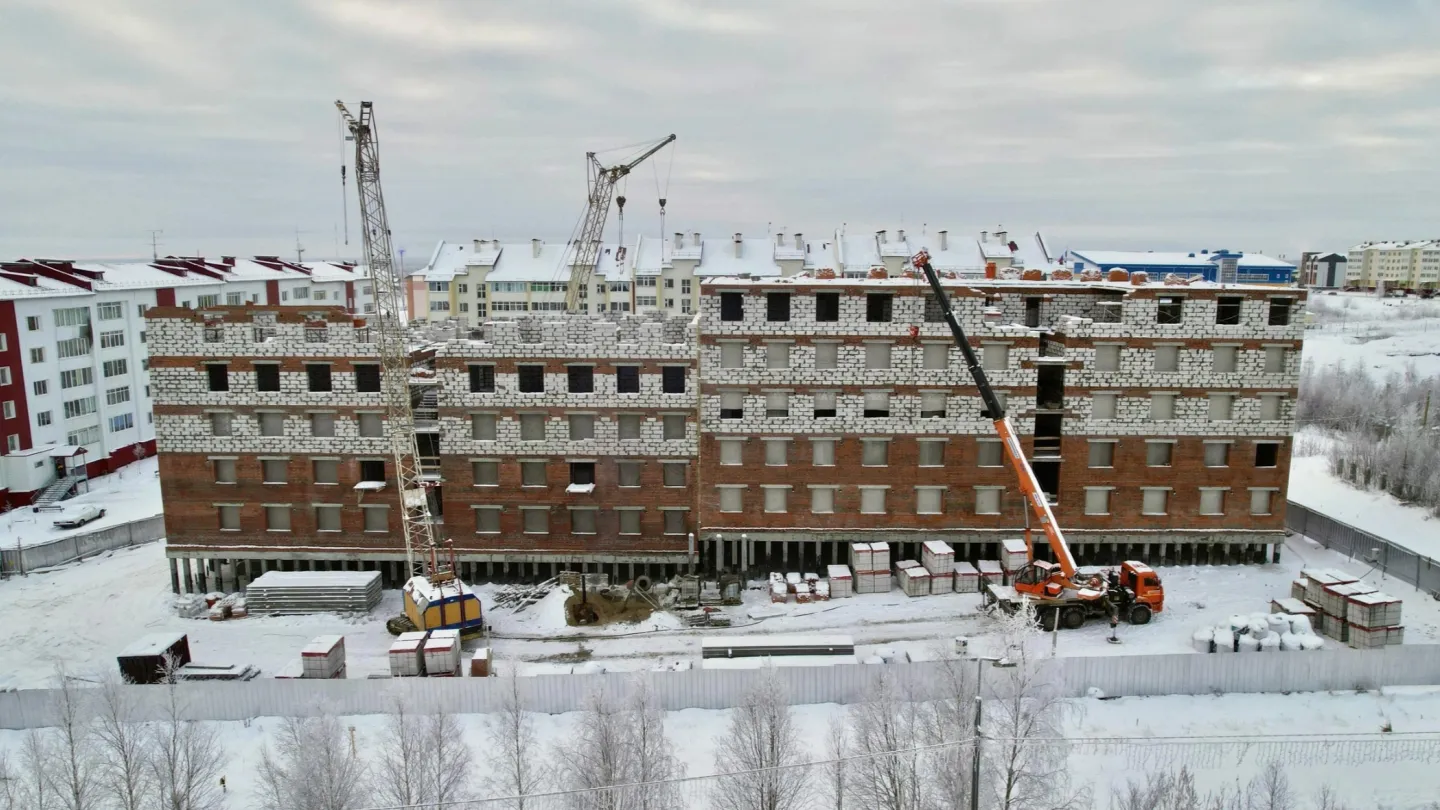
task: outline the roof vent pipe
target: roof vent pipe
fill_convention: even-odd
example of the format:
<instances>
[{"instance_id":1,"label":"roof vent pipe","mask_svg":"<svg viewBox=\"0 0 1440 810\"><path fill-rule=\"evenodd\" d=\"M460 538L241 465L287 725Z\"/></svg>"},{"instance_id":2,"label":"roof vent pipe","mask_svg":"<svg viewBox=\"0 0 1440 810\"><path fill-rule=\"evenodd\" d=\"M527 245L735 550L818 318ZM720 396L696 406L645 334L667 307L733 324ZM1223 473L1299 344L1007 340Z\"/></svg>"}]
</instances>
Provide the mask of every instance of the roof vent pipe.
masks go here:
<instances>
[{"instance_id":1,"label":"roof vent pipe","mask_svg":"<svg viewBox=\"0 0 1440 810\"><path fill-rule=\"evenodd\" d=\"M887 241L887 231L883 229L876 232L879 242L883 244Z\"/></svg>"},{"instance_id":2,"label":"roof vent pipe","mask_svg":"<svg viewBox=\"0 0 1440 810\"><path fill-rule=\"evenodd\" d=\"M988 242L989 231L981 231L981 242Z\"/></svg>"},{"instance_id":3,"label":"roof vent pipe","mask_svg":"<svg viewBox=\"0 0 1440 810\"><path fill-rule=\"evenodd\" d=\"M692 233L692 247L701 247L701 236L700 232L696 231Z\"/></svg>"},{"instance_id":4,"label":"roof vent pipe","mask_svg":"<svg viewBox=\"0 0 1440 810\"><path fill-rule=\"evenodd\" d=\"M804 248L802 234L798 232L794 233L795 250L803 250Z\"/></svg>"},{"instance_id":5,"label":"roof vent pipe","mask_svg":"<svg viewBox=\"0 0 1440 810\"><path fill-rule=\"evenodd\" d=\"M903 243L905 240L905 231L902 229L897 229L897 241Z\"/></svg>"},{"instance_id":6,"label":"roof vent pipe","mask_svg":"<svg viewBox=\"0 0 1440 810\"><path fill-rule=\"evenodd\" d=\"M532 249L532 258L539 258L541 254L542 244L542 240L538 239L531 239Z\"/></svg>"},{"instance_id":7,"label":"roof vent pipe","mask_svg":"<svg viewBox=\"0 0 1440 810\"><path fill-rule=\"evenodd\" d=\"M940 230L938 232L940 251L948 251L948 230Z\"/></svg>"},{"instance_id":8,"label":"roof vent pipe","mask_svg":"<svg viewBox=\"0 0 1440 810\"><path fill-rule=\"evenodd\" d=\"M784 248L784 233L776 233L775 238L775 243L777 248Z\"/></svg>"},{"instance_id":9,"label":"roof vent pipe","mask_svg":"<svg viewBox=\"0 0 1440 810\"><path fill-rule=\"evenodd\" d=\"M683 248L683 232L674 232L674 248L678 250Z\"/></svg>"},{"instance_id":10,"label":"roof vent pipe","mask_svg":"<svg viewBox=\"0 0 1440 810\"><path fill-rule=\"evenodd\" d=\"M742 254L742 233L735 233L733 238L735 259L741 258Z\"/></svg>"}]
</instances>

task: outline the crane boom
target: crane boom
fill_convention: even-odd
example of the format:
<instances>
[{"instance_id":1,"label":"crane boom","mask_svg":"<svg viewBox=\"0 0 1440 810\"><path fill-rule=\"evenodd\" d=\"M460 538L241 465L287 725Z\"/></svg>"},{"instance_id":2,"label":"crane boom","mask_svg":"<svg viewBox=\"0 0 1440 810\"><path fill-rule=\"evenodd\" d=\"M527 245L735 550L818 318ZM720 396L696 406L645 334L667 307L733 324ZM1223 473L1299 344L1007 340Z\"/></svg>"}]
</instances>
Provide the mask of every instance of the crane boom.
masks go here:
<instances>
[{"instance_id":1,"label":"crane boom","mask_svg":"<svg viewBox=\"0 0 1440 810\"><path fill-rule=\"evenodd\" d=\"M912 264L925 275L984 404L1005 449L1006 454L1019 479L1020 488L1030 513L1041 527L1065 577L1072 578L1078 573L1075 560L1030 464L1025 457L1012 424L995 394L977 356L969 342L934 269L931 265L928 252L923 250L911 259Z\"/></svg>"},{"instance_id":2,"label":"crane boom","mask_svg":"<svg viewBox=\"0 0 1440 810\"><path fill-rule=\"evenodd\" d=\"M355 171L364 254L371 277L375 300L374 333L381 361L381 384L386 410L386 432L394 462L396 484L399 491L408 575L415 574L415 550L430 550L435 546L427 495L420 470L410 389L411 364L405 341L405 326L401 305L400 280L393 261L392 241L380 181L377 130L371 101L361 101L358 120L340 100L335 102L355 143Z\"/></svg>"},{"instance_id":3,"label":"crane boom","mask_svg":"<svg viewBox=\"0 0 1440 810\"><path fill-rule=\"evenodd\" d=\"M594 152L587 153L589 181L587 206L576 244L576 251L566 292L566 313L579 312L579 302L598 261L601 242L616 184L642 162L676 139L675 134L670 134L627 163L605 168L599 161Z\"/></svg>"}]
</instances>

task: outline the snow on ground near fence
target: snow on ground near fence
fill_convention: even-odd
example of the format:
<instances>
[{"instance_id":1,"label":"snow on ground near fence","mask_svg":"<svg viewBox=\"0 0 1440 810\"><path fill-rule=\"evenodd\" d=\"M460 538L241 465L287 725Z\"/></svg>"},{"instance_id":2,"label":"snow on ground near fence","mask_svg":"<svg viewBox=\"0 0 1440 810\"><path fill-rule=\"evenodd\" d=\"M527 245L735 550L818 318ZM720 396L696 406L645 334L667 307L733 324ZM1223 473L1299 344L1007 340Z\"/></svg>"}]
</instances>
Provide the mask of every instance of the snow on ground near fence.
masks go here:
<instances>
[{"instance_id":1,"label":"snow on ground near fence","mask_svg":"<svg viewBox=\"0 0 1440 810\"><path fill-rule=\"evenodd\" d=\"M1440 784L1433 759L1400 741L1401 735L1440 731L1440 690L1429 688L1395 688L1376 693L1331 693L1140 698L1112 700L1079 699L1065 732L1071 741L1070 768L1074 787L1090 786L1095 793L1093 808L1109 808L1110 790L1150 772L1187 766L1195 775L1203 792L1252 779L1272 757L1283 763L1293 787L1309 801L1312 790L1328 782L1351 807L1415 807L1431 800ZM222 723L228 808L251 808L256 800L256 771L264 744L281 720L266 716L247 723ZM665 713L664 726L689 777L716 773L715 751L732 713L727 710L689 710ZM824 760L826 729L846 709L832 703L793 708L810 760ZM477 783L487 777L496 743L483 715L463 715L458 718L474 757ZM571 737L581 714L534 715L541 749L534 753L548 760L551 747ZM343 725L355 728L358 748L372 751L386 724L382 715L343 717ZM710 782L698 782L687 791L688 807L705 810ZM0 731L0 749L18 755L24 733ZM1329 737L1317 744L1313 735L1370 735L1363 738ZM807 808L825 808L818 792ZM1174 737L1202 738L1183 741L1156 739ZM1387 723L1393 730L1383 737L1379 734Z\"/></svg>"},{"instance_id":2,"label":"snow on ground near fence","mask_svg":"<svg viewBox=\"0 0 1440 810\"><path fill-rule=\"evenodd\" d=\"M1307 307L1312 321L1304 336L1303 360L1326 366L1359 362L1366 368L1383 375L1392 371L1403 371L1412 364L1422 376L1440 375L1440 300L1400 299L1378 299L1373 296L1343 293L1333 296L1312 291Z\"/></svg>"},{"instance_id":3,"label":"snow on ground near fence","mask_svg":"<svg viewBox=\"0 0 1440 810\"><path fill-rule=\"evenodd\" d=\"M1390 494L1377 490L1361 489L1331 474L1326 456L1292 458L1288 494L1290 500L1329 517L1384 538L1424 556L1440 559L1440 521L1425 508L1404 504Z\"/></svg>"},{"instance_id":4,"label":"snow on ground near fence","mask_svg":"<svg viewBox=\"0 0 1440 810\"><path fill-rule=\"evenodd\" d=\"M366 617L329 615L248 618L223 622L185 619L176 616L161 544L113 552L53 571L0 583L0 614L7 618L8 635L0 650L0 687L31 688L47 686L58 659L75 675L113 670L116 654L136 638L157 631L186 632L196 662L254 664L268 677L298 657L300 649L316 635L345 635L349 678L388 671L387 651L391 641L383 620L399 611L399 592L385 590L380 607ZM1359 576L1368 568L1301 538L1291 538L1278 565L1161 567L1167 593L1166 609L1147 627L1120 626L1121 645L1107 644L1104 622L1057 634L1059 655L1121 655L1143 653L1190 653L1193 630L1227 621L1232 614L1268 611L1270 599L1289 596L1289 584L1303 566L1337 567ZM825 633L852 635L861 658L888 651L899 657L926 658L952 646L955 635L969 637L974 651L984 653L993 640L990 619L977 613L979 596L966 594L909 598L897 591L805 605L772 606L763 591L749 591L744 606L725 609L741 633ZM686 659L698 667L700 638L715 631L678 629L672 616L659 615L642 624L610 627L602 635L563 625L561 596L555 595L518 616L493 609L489 587L480 588L488 614L501 637L493 640L498 671L531 674L569 671L579 659L612 671L649 669L660 663ZM1405 600L1406 643L1435 643L1440 637L1440 602L1419 598L1412 588L1371 575L1365 579Z\"/></svg>"},{"instance_id":5,"label":"snow on ground near fence","mask_svg":"<svg viewBox=\"0 0 1440 810\"><path fill-rule=\"evenodd\" d=\"M163 510L159 486L157 457L148 457L114 472L88 481L89 491L62 502L62 511L33 512L28 506L12 510L0 516L0 535L6 548L15 548L17 544L28 547L75 534L95 531L161 514ZM58 529L53 526L54 521L78 512L82 506L95 506L106 510L106 516L76 529Z\"/></svg>"}]
</instances>

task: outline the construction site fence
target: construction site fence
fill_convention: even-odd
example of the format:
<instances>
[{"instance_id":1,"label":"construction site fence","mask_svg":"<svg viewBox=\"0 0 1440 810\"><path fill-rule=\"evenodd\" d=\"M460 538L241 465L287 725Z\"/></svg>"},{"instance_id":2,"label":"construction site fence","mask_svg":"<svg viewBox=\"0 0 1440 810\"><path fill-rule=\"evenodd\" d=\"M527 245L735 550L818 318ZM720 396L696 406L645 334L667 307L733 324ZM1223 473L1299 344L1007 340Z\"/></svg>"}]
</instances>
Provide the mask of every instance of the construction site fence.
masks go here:
<instances>
[{"instance_id":1,"label":"construction site fence","mask_svg":"<svg viewBox=\"0 0 1440 810\"><path fill-rule=\"evenodd\" d=\"M163 514L91 531L69 534L51 541L26 547L0 548L0 571L6 576L13 576L86 558L111 550L139 545L163 539L166 533ZM37 521L49 521L54 519L54 513L32 513Z\"/></svg>"},{"instance_id":2,"label":"construction site fence","mask_svg":"<svg viewBox=\"0 0 1440 810\"><path fill-rule=\"evenodd\" d=\"M1386 577L1393 577L1428 594L1440 593L1440 563L1429 557L1417 553L1400 544L1355 527L1289 500L1286 513L1286 527L1297 534L1303 535L1326 547L1369 565Z\"/></svg>"},{"instance_id":3,"label":"construction site fence","mask_svg":"<svg viewBox=\"0 0 1440 810\"><path fill-rule=\"evenodd\" d=\"M518 687L521 703L530 711L553 714L582 710L593 691L621 699L630 692L637 677L645 677L662 710L727 709L738 706L767 672L757 669L539 675L518 678L513 688L509 678L414 678L315 680L261 679L245 682L190 683L177 686L188 720L235 721L256 717L385 714L402 701L409 711L489 714L502 708L511 689ZM1131 696L1372 690L1384 687L1440 684L1440 645L1401 645L1361 651L1342 648L1303 652L1207 654L1195 653L1045 658L1036 665L1063 696ZM883 673L919 699L960 677L979 677L984 695L1004 686L1006 673L989 662L963 659L886 664L775 668L792 704L856 704L873 695ZM0 692L0 728L19 729L52 725L55 689ZM133 721L150 721L165 718L168 698L166 686L126 686ZM1146 632L1182 633L1188 641L1190 627L1147 626Z\"/></svg>"}]
</instances>

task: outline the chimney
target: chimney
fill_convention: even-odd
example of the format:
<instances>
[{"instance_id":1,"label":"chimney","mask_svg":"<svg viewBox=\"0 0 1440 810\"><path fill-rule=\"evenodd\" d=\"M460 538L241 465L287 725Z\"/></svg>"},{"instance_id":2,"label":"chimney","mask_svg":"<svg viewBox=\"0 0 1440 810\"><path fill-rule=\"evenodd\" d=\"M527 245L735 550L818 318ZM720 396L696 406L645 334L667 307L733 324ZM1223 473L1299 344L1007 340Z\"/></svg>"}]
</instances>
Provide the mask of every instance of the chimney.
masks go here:
<instances>
[{"instance_id":1,"label":"chimney","mask_svg":"<svg viewBox=\"0 0 1440 810\"><path fill-rule=\"evenodd\" d=\"M988 231L981 231L981 242L987 242L989 234Z\"/></svg>"},{"instance_id":2,"label":"chimney","mask_svg":"<svg viewBox=\"0 0 1440 810\"><path fill-rule=\"evenodd\" d=\"M803 238L801 233L798 232L794 234L795 246L795 250L804 250Z\"/></svg>"},{"instance_id":3,"label":"chimney","mask_svg":"<svg viewBox=\"0 0 1440 810\"><path fill-rule=\"evenodd\" d=\"M938 230L939 242L939 249L942 251L948 251L948 230Z\"/></svg>"},{"instance_id":4,"label":"chimney","mask_svg":"<svg viewBox=\"0 0 1440 810\"><path fill-rule=\"evenodd\" d=\"M897 229L897 241L903 243L905 240L905 233L903 229Z\"/></svg>"},{"instance_id":5,"label":"chimney","mask_svg":"<svg viewBox=\"0 0 1440 810\"><path fill-rule=\"evenodd\" d=\"M674 248L678 250L683 248L683 232L674 232Z\"/></svg>"},{"instance_id":6,"label":"chimney","mask_svg":"<svg viewBox=\"0 0 1440 810\"><path fill-rule=\"evenodd\" d=\"M776 241L775 243L777 248L784 248L784 237L783 233L778 233L774 236Z\"/></svg>"},{"instance_id":7,"label":"chimney","mask_svg":"<svg viewBox=\"0 0 1440 810\"><path fill-rule=\"evenodd\" d=\"M692 233L692 247L701 247L701 233L697 231Z\"/></svg>"},{"instance_id":8,"label":"chimney","mask_svg":"<svg viewBox=\"0 0 1440 810\"><path fill-rule=\"evenodd\" d=\"M539 258L541 254L542 244L542 240L538 239L531 239L532 247L532 258Z\"/></svg>"},{"instance_id":9,"label":"chimney","mask_svg":"<svg viewBox=\"0 0 1440 810\"><path fill-rule=\"evenodd\" d=\"M876 232L878 242L882 244L886 243L887 239L887 231L883 229Z\"/></svg>"},{"instance_id":10,"label":"chimney","mask_svg":"<svg viewBox=\"0 0 1440 810\"><path fill-rule=\"evenodd\" d=\"M494 250L498 252L500 249L500 244L497 238L491 241Z\"/></svg>"},{"instance_id":11,"label":"chimney","mask_svg":"<svg viewBox=\"0 0 1440 810\"><path fill-rule=\"evenodd\" d=\"M1002 244L1007 244L1007 231L1002 230L998 230L995 234L997 240Z\"/></svg>"},{"instance_id":12,"label":"chimney","mask_svg":"<svg viewBox=\"0 0 1440 810\"><path fill-rule=\"evenodd\" d=\"M474 250L477 252L484 250L487 243L485 240L476 239L472 241L474 245Z\"/></svg>"},{"instance_id":13,"label":"chimney","mask_svg":"<svg viewBox=\"0 0 1440 810\"><path fill-rule=\"evenodd\" d=\"M236 256L221 256L221 263L228 266L233 267L235 266Z\"/></svg>"},{"instance_id":14,"label":"chimney","mask_svg":"<svg viewBox=\"0 0 1440 810\"><path fill-rule=\"evenodd\" d=\"M733 238L734 246L734 252L736 259L741 258L742 254L742 233L735 233Z\"/></svg>"}]
</instances>

